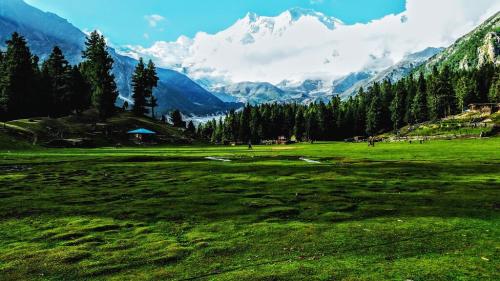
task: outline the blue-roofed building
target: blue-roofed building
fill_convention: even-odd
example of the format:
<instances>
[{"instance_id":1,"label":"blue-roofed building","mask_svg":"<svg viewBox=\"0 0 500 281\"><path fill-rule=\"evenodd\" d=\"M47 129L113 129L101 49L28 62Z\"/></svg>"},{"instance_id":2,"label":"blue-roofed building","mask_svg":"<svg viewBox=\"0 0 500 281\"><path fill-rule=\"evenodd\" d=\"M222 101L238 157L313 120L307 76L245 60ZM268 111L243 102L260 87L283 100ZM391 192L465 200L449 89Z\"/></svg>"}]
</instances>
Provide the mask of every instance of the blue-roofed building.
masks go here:
<instances>
[{"instance_id":1,"label":"blue-roofed building","mask_svg":"<svg viewBox=\"0 0 500 281\"><path fill-rule=\"evenodd\" d=\"M156 135L156 132L146 129L142 128L141 128L139 129L133 130L128 132L128 134L132 134L149 135Z\"/></svg>"},{"instance_id":2,"label":"blue-roofed building","mask_svg":"<svg viewBox=\"0 0 500 281\"><path fill-rule=\"evenodd\" d=\"M157 133L153 131L143 128L139 128L139 129L128 131L127 134L132 135L134 140L142 143L143 142L148 142L153 141Z\"/></svg>"}]
</instances>

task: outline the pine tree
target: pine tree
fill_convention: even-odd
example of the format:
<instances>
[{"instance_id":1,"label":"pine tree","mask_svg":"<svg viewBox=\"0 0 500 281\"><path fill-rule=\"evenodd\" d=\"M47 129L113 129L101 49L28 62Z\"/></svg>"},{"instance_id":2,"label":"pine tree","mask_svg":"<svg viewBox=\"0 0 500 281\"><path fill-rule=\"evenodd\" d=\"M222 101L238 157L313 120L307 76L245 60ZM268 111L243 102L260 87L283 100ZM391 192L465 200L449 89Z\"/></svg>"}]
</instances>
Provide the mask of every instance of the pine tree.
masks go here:
<instances>
[{"instance_id":1,"label":"pine tree","mask_svg":"<svg viewBox=\"0 0 500 281\"><path fill-rule=\"evenodd\" d=\"M440 116L441 100L440 101L439 90L440 85L439 77L439 73L436 66L434 66L432 70L432 73L428 81L428 88L429 110L429 118L433 120L437 120Z\"/></svg>"},{"instance_id":2,"label":"pine tree","mask_svg":"<svg viewBox=\"0 0 500 281\"><path fill-rule=\"evenodd\" d=\"M493 82L492 80L492 85L490 88L488 96L489 102L494 103L500 103L500 71L498 70L497 70Z\"/></svg>"},{"instance_id":3,"label":"pine tree","mask_svg":"<svg viewBox=\"0 0 500 281\"><path fill-rule=\"evenodd\" d=\"M32 116L37 109L36 98L36 84L34 68L34 58L31 53L24 38L17 33L13 33L11 38L6 42L7 48L5 54L2 58L3 62L0 92L0 109L3 115L2 119L12 119Z\"/></svg>"},{"instance_id":4,"label":"pine tree","mask_svg":"<svg viewBox=\"0 0 500 281\"><path fill-rule=\"evenodd\" d=\"M428 120L429 116L428 108L427 87L425 77L421 72L417 84L417 92L413 100L411 110L414 122L420 123Z\"/></svg>"},{"instance_id":5,"label":"pine tree","mask_svg":"<svg viewBox=\"0 0 500 281\"><path fill-rule=\"evenodd\" d=\"M252 139L251 138L251 129L250 125L251 111L252 110L250 105L246 105L243 110L240 117L239 124L240 124L239 129L239 137L238 139L243 142L247 142Z\"/></svg>"},{"instance_id":6,"label":"pine tree","mask_svg":"<svg viewBox=\"0 0 500 281\"><path fill-rule=\"evenodd\" d=\"M91 91L90 86L83 76L80 70L80 66L73 66L70 70L70 104L71 110L74 110L76 114L80 114L91 106Z\"/></svg>"},{"instance_id":7,"label":"pine tree","mask_svg":"<svg viewBox=\"0 0 500 281\"><path fill-rule=\"evenodd\" d=\"M56 46L49 57L44 63L42 67L42 73L48 84L49 88L48 103L48 115L58 117L67 115L71 113L72 98L71 79L71 69L60 48Z\"/></svg>"},{"instance_id":8,"label":"pine tree","mask_svg":"<svg viewBox=\"0 0 500 281\"><path fill-rule=\"evenodd\" d=\"M297 140L298 141L302 141L304 137L306 123L305 125L305 120L304 111L302 107L299 107L296 113L295 120L295 122L294 133Z\"/></svg>"},{"instance_id":9,"label":"pine tree","mask_svg":"<svg viewBox=\"0 0 500 281\"><path fill-rule=\"evenodd\" d=\"M149 112L146 108L147 102L146 97L147 99L147 86L148 88L146 77L146 71L144 62L142 58L140 58L132 77L132 84L133 92L132 97L134 101L132 110L134 114L138 116L142 116Z\"/></svg>"},{"instance_id":10,"label":"pine tree","mask_svg":"<svg viewBox=\"0 0 500 281\"><path fill-rule=\"evenodd\" d=\"M440 75L439 84L438 95L440 99L440 103L442 104L442 108L443 112L441 113L442 117L450 116L455 112L456 104L455 97L455 93L452 84L452 75L449 67L445 66L442 71Z\"/></svg>"},{"instance_id":11,"label":"pine tree","mask_svg":"<svg viewBox=\"0 0 500 281\"><path fill-rule=\"evenodd\" d=\"M251 117L250 126L252 143L259 143L262 139L262 120L259 107L252 107Z\"/></svg>"},{"instance_id":12,"label":"pine tree","mask_svg":"<svg viewBox=\"0 0 500 281\"><path fill-rule=\"evenodd\" d=\"M394 97L393 88L391 81L389 79L385 79L380 88L381 107L380 110L381 121L380 127L386 129L392 128L391 123L392 125L391 118L391 113L390 106L391 108L391 103ZM405 96L398 97L404 101ZM404 112L403 113L400 112L404 118ZM402 95L406 94L403 91ZM405 111L403 109L400 111Z\"/></svg>"},{"instance_id":13,"label":"pine tree","mask_svg":"<svg viewBox=\"0 0 500 281\"><path fill-rule=\"evenodd\" d=\"M6 81L5 77L7 76L5 72L5 55L0 49L0 121L6 121L8 112L7 111L8 97L4 89Z\"/></svg>"},{"instance_id":14,"label":"pine tree","mask_svg":"<svg viewBox=\"0 0 500 281\"><path fill-rule=\"evenodd\" d=\"M104 119L112 116L115 112L115 104L118 94L114 76L111 72L113 67L114 62L107 50L105 38L96 31L95 31L90 34L85 43L86 49L83 53L83 57L85 60L83 63L84 74L91 87L92 99L92 104L97 110L101 118Z\"/></svg>"},{"instance_id":15,"label":"pine tree","mask_svg":"<svg viewBox=\"0 0 500 281\"><path fill-rule=\"evenodd\" d=\"M416 84L412 74L410 76L405 79L404 79L399 82L404 84L404 122L407 124L411 124L415 122L416 121L415 119L412 111L413 103L418 91L418 81Z\"/></svg>"},{"instance_id":16,"label":"pine tree","mask_svg":"<svg viewBox=\"0 0 500 281\"><path fill-rule=\"evenodd\" d=\"M157 105L158 107L158 102L157 98L156 98L153 93L155 87L156 88L158 84L159 78L156 71L156 67L152 61L153 60L149 60L147 67L145 69L145 97L150 100L149 101L149 105L151 108L151 113L153 118L155 117L155 113L154 110Z\"/></svg>"},{"instance_id":17,"label":"pine tree","mask_svg":"<svg viewBox=\"0 0 500 281\"><path fill-rule=\"evenodd\" d=\"M370 90L372 98L367 114L366 129L366 133L371 136L375 135L377 133L381 130L382 120L382 115L381 111L382 103L380 96L380 91L379 87L377 83L375 83Z\"/></svg>"},{"instance_id":18,"label":"pine tree","mask_svg":"<svg viewBox=\"0 0 500 281\"><path fill-rule=\"evenodd\" d=\"M156 97L154 96L155 95L151 96L149 104L150 104L151 110L152 118L156 118L155 115L155 109L158 105L158 101Z\"/></svg>"},{"instance_id":19,"label":"pine tree","mask_svg":"<svg viewBox=\"0 0 500 281\"><path fill-rule=\"evenodd\" d=\"M467 74L464 74L458 79L456 87L456 94L458 106L458 109L462 111L466 109L467 105L474 102L478 100L478 93L476 81L471 77Z\"/></svg>"},{"instance_id":20,"label":"pine tree","mask_svg":"<svg viewBox=\"0 0 500 281\"><path fill-rule=\"evenodd\" d=\"M195 135L196 131L196 129L194 125L193 121L189 121L186 131L187 133L191 135Z\"/></svg>"},{"instance_id":21,"label":"pine tree","mask_svg":"<svg viewBox=\"0 0 500 281\"><path fill-rule=\"evenodd\" d=\"M178 110L174 110L171 114L170 118L172 123L174 127L181 128L186 128L186 122L183 121L183 118L181 112Z\"/></svg>"},{"instance_id":22,"label":"pine tree","mask_svg":"<svg viewBox=\"0 0 500 281\"><path fill-rule=\"evenodd\" d=\"M406 91L405 87L403 83L397 83L396 88L395 94L390 106L391 115L391 119L393 126L393 130L396 131L403 125L405 110L405 95L406 97L405 91Z\"/></svg>"},{"instance_id":23,"label":"pine tree","mask_svg":"<svg viewBox=\"0 0 500 281\"><path fill-rule=\"evenodd\" d=\"M318 112L317 111L312 104L306 114L306 131L307 139L311 142L318 140L319 136L319 132L320 128Z\"/></svg>"}]
</instances>

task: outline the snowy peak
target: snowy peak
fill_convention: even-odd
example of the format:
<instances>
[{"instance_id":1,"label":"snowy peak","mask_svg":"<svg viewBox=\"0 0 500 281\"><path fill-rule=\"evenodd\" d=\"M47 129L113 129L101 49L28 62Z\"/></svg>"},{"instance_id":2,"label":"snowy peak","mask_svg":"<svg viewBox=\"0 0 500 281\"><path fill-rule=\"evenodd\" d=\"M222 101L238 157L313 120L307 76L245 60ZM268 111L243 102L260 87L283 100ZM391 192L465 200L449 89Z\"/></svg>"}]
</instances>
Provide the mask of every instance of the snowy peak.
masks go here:
<instances>
[{"instance_id":1,"label":"snowy peak","mask_svg":"<svg viewBox=\"0 0 500 281\"><path fill-rule=\"evenodd\" d=\"M315 18L318 20L330 29L332 30L336 28L336 27L340 25L344 25L342 21L333 17L330 17L323 14L319 12L309 9L298 8L294 8L284 12L289 14L292 20L293 21L297 21L304 17L310 17Z\"/></svg>"},{"instance_id":2,"label":"snowy peak","mask_svg":"<svg viewBox=\"0 0 500 281\"><path fill-rule=\"evenodd\" d=\"M319 12L313 10L300 8L293 8L286 11L275 17L261 16L253 12L247 13L245 17L239 20L236 24L229 28L247 32L251 34L266 33L278 33L290 28L303 20L307 20L318 23L331 30L335 29L338 26L343 25L342 21L332 17L327 16Z\"/></svg>"}]
</instances>

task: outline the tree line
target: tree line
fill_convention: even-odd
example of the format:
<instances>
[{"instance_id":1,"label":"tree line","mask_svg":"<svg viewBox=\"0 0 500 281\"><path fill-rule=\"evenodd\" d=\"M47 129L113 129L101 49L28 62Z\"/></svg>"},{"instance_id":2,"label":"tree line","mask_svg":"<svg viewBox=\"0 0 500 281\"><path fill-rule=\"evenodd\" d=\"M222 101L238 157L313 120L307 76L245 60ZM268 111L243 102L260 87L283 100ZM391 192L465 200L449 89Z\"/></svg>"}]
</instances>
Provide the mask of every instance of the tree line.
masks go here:
<instances>
[{"instance_id":1,"label":"tree line","mask_svg":"<svg viewBox=\"0 0 500 281\"><path fill-rule=\"evenodd\" d=\"M77 65L70 65L60 48L55 46L52 52L45 61L41 63L39 57L31 53L25 38L17 33L13 33L10 39L6 41L6 51L0 51L0 120L9 120L39 116L60 117L72 114L78 114L87 109L94 108L103 120L114 115L117 109L115 105L118 95L117 86L112 72L114 61L107 49L105 37L94 30L87 38L85 44L85 49L82 53L82 62ZM132 110L138 115L144 115L150 111L145 107L152 107L151 113L154 117L154 109L157 105L156 99L153 95L153 88L157 86L158 80L155 65L150 61L146 66L141 58L132 78L134 104Z\"/></svg>"},{"instance_id":2,"label":"tree line","mask_svg":"<svg viewBox=\"0 0 500 281\"><path fill-rule=\"evenodd\" d=\"M256 106L247 105L240 111L232 111L223 118L211 121L198 127L196 133L201 138L215 143L234 142L249 142L258 143L264 140L274 140L281 136L288 138L294 137L299 141L340 140L357 136L372 136L389 131L396 131L404 126L442 118L462 112L470 103L500 103L500 86L499 67L491 64L486 64L479 68L466 71L452 72L446 65L440 72L435 66L430 74L416 73L395 83L388 80L374 84L367 89L361 88L356 96L343 101L337 96L327 103L322 102L306 105L294 103L290 104L264 104Z\"/></svg>"}]
</instances>

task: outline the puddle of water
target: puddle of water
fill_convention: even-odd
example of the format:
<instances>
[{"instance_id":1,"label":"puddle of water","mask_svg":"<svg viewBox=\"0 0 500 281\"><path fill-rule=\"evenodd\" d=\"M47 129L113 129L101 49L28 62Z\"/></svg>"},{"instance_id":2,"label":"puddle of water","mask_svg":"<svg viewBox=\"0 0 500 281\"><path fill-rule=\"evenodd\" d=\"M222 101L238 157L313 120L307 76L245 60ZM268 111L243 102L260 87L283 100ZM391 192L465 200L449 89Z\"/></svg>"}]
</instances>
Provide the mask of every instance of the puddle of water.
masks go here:
<instances>
[{"instance_id":1,"label":"puddle of water","mask_svg":"<svg viewBox=\"0 0 500 281\"><path fill-rule=\"evenodd\" d=\"M299 158L299 159L308 163L316 164L320 164L321 162L314 160L308 159L306 158L303 157Z\"/></svg>"},{"instance_id":2,"label":"puddle of water","mask_svg":"<svg viewBox=\"0 0 500 281\"><path fill-rule=\"evenodd\" d=\"M214 161L229 162L231 162L231 160L227 159L225 159L217 157L206 157L204 158L210 160Z\"/></svg>"}]
</instances>

